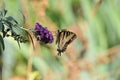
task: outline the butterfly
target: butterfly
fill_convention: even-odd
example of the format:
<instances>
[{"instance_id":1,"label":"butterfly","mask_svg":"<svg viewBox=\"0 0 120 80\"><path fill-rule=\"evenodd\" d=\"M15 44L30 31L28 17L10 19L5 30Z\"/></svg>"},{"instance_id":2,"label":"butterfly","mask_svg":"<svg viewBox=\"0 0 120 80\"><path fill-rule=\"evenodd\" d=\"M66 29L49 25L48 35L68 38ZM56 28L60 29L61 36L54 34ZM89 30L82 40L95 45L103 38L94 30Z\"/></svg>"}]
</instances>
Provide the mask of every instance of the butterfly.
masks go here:
<instances>
[{"instance_id":1,"label":"butterfly","mask_svg":"<svg viewBox=\"0 0 120 80\"><path fill-rule=\"evenodd\" d=\"M61 30L61 32L59 29L57 33L56 44L58 44L58 49L57 47L58 55L62 56L61 55L61 53L66 51L67 47L71 42L77 38L76 34L70 31L65 30Z\"/></svg>"}]
</instances>

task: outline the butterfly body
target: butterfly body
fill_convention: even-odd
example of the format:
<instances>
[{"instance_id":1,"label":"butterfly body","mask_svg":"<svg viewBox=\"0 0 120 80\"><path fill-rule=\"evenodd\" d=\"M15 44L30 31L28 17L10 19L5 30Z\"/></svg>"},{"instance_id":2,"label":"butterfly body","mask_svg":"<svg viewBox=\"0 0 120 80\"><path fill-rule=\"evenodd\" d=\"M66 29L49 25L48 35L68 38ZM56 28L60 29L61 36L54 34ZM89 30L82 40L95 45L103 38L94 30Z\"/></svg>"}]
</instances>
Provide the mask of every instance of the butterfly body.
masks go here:
<instances>
[{"instance_id":1,"label":"butterfly body","mask_svg":"<svg viewBox=\"0 0 120 80\"><path fill-rule=\"evenodd\" d=\"M57 52L58 50L58 55L62 55L60 54L65 51L67 48L67 47L71 42L77 38L76 34L70 31L64 30L59 31L58 29L57 35L56 44L58 44L58 47Z\"/></svg>"}]
</instances>

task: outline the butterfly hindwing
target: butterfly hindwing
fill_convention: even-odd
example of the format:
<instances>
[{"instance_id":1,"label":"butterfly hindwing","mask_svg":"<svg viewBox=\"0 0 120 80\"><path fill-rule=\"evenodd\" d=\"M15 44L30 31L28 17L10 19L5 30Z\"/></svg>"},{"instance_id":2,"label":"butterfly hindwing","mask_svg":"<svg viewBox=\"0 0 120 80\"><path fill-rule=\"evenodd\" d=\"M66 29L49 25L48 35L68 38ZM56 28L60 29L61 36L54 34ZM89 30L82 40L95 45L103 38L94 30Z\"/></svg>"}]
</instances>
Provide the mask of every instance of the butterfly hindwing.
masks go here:
<instances>
[{"instance_id":1,"label":"butterfly hindwing","mask_svg":"<svg viewBox=\"0 0 120 80\"><path fill-rule=\"evenodd\" d=\"M77 38L75 37L77 37L75 33L65 30L60 31L58 30L56 42L58 45L58 50L57 48L58 54L59 55L61 55L61 52L64 52L69 44L75 39Z\"/></svg>"}]
</instances>

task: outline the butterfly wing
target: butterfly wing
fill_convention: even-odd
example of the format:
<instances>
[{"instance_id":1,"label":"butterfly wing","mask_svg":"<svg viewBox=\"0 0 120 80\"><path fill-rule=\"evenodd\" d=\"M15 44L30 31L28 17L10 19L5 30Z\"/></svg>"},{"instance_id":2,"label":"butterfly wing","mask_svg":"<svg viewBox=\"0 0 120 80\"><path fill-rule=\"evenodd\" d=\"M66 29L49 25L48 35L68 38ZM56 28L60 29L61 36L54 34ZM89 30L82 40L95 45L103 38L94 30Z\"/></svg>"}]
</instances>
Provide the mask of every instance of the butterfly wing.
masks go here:
<instances>
[{"instance_id":1,"label":"butterfly wing","mask_svg":"<svg viewBox=\"0 0 120 80\"><path fill-rule=\"evenodd\" d=\"M58 55L61 55L61 52L64 52L69 44L75 39L77 38L75 37L77 37L75 33L69 31L63 30L62 31L58 33L56 42L58 43L58 47L57 52L58 50Z\"/></svg>"}]
</instances>

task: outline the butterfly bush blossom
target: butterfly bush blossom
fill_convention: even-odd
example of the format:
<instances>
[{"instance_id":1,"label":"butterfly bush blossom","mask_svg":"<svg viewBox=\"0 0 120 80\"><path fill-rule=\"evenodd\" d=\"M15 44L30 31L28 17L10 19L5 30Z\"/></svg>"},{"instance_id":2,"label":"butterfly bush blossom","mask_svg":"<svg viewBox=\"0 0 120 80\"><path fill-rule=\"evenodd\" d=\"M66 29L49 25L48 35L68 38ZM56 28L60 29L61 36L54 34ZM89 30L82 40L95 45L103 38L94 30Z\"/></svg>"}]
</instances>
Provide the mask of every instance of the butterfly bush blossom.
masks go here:
<instances>
[{"instance_id":1,"label":"butterfly bush blossom","mask_svg":"<svg viewBox=\"0 0 120 80\"><path fill-rule=\"evenodd\" d=\"M38 40L39 40L44 43L47 44L48 43L52 43L53 41L53 36L51 32L45 27L44 27L38 23L35 24L35 30L34 28L35 32L34 33L37 39Z\"/></svg>"}]
</instances>

